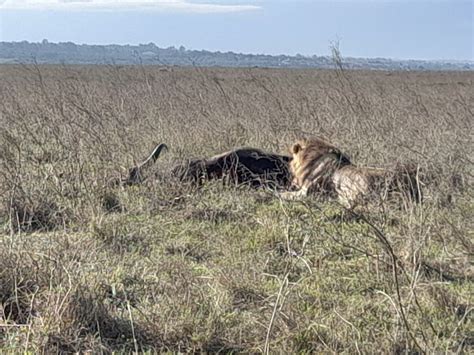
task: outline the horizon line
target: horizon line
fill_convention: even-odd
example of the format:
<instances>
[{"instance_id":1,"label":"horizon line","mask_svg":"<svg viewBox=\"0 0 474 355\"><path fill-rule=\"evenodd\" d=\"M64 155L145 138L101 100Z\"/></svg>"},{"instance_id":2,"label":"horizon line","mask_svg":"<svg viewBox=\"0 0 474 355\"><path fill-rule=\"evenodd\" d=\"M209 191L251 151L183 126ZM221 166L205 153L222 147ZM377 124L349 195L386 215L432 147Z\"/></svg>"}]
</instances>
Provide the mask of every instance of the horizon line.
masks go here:
<instances>
[{"instance_id":1,"label":"horizon line","mask_svg":"<svg viewBox=\"0 0 474 355\"><path fill-rule=\"evenodd\" d=\"M160 49L164 49L175 48L177 51L181 47L185 48L185 51L204 51L212 53L217 53L224 54L228 53L244 55L256 55L276 57L282 56L293 57L301 56L305 58L322 57L332 57L331 53L322 55L316 54L307 55L298 53L294 54L281 53L277 54L244 52L235 52L231 50L225 51L221 50L197 49L187 48L183 45L176 45L165 47L161 47L154 42L142 43L94 43L77 43L72 41L60 42L62 41L56 42L46 39L39 42L25 40L15 41L0 41L0 43L21 43L26 42L29 44L37 44L41 45L48 44L56 44L54 45L70 43L79 46L121 46L123 47L128 46L153 45ZM462 59L440 58L433 59L417 58L401 58L377 56L378 57L361 57L345 55L340 51L342 59L381 59L395 61L409 61L432 62L440 62L463 63L474 64L474 59ZM46 43L42 42L46 41Z\"/></svg>"}]
</instances>

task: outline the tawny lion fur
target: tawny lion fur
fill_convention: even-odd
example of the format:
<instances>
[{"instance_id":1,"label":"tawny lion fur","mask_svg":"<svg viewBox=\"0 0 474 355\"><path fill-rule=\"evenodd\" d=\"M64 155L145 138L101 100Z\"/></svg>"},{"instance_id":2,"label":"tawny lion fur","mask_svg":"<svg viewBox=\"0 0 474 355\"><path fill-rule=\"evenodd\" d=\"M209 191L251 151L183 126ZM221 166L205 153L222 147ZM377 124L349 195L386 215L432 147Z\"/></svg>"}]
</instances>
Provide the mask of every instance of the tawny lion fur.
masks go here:
<instances>
[{"instance_id":1,"label":"tawny lion fur","mask_svg":"<svg viewBox=\"0 0 474 355\"><path fill-rule=\"evenodd\" d=\"M349 158L333 145L319 138L301 139L290 148L293 158L290 164L290 171L293 177L292 184L297 191L283 193L282 197L288 199L297 199L312 193L335 193L341 203L348 208L352 208L367 201L368 196L375 194L381 197L385 197L389 194L398 193L419 202L421 198L420 188L418 180L418 168L414 166L407 166L397 165L392 169L385 169L366 167L359 167L352 164Z\"/></svg>"}]
</instances>

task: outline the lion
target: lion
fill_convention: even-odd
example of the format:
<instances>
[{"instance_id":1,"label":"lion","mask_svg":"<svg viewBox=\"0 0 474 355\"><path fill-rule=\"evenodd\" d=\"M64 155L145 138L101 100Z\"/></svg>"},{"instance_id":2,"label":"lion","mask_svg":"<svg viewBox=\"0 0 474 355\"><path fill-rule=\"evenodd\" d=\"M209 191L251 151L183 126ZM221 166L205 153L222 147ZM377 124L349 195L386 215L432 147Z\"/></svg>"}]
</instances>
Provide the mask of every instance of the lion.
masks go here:
<instances>
[{"instance_id":1,"label":"lion","mask_svg":"<svg viewBox=\"0 0 474 355\"><path fill-rule=\"evenodd\" d=\"M292 175L292 188L297 191L286 192L280 195L285 199L299 199L313 193L326 194L335 194L343 206L352 209L356 206L367 202L369 197L375 194L385 199L388 195L401 194L418 202L422 199L418 177L419 170L417 166L397 165L392 169L387 169L368 167L359 167L353 164L349 158L333 145L320 138L301 139L290 148L293 158L290 164L290 171Z\"/></svg>"},{"instance_id":2,"label":"lion","mask_svg":"<svg viewBox=\"0 0 474 355\"><path fill-rule=\"evenodd\" d=\"M275 154L266 152L259 149L246 147L234 149L208 158L193 159L178 163L172 169L170 175L183 182L189 182L195 185L201 185L204 181L221 179L236 185L249 185L253 187L268 187L274 189L279 189L287 187L290 182L289 162L292 160L291 156ZM149 176L148 172L160 155L163 150L167 150L167 145L163 143L157 145L146 159L141 163L130 169L126 178L122 180L122 185L129 185L140 184Z\"/></svg>"}]
</instances>

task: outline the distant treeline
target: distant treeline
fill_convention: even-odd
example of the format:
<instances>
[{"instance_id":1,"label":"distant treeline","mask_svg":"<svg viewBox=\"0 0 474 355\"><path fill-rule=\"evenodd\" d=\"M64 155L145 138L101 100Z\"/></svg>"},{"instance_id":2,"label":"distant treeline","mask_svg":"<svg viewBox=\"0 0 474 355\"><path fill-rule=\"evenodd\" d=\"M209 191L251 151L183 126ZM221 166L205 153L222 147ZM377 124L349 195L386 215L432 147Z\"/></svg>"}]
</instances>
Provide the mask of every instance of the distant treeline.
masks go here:
<instances>
[{"instance_id":1,"label":"distant treeline","mask_svg":"<svg viewBox=\"0 0 474 355\"><path fill-rule=\"evenodd\" d=\"M51 43L44 39L41 43L19 42L0 42L0 63L27 63L54 64L144 64L211 67L215 66L228 67L318 68L334 68L335 64L331 57L327 56L279 55L246 54L230 52L212 52L204 50L188 50L182 46L178 48L173 47L161 48L152 43L135 45L78 45L72 42L60 43ZM343 57L343 66L348 69L416 70L474 70L474 61L433 61L411 60L394 60L382 58L357 58Z\"/></svg>"}]
</instances>

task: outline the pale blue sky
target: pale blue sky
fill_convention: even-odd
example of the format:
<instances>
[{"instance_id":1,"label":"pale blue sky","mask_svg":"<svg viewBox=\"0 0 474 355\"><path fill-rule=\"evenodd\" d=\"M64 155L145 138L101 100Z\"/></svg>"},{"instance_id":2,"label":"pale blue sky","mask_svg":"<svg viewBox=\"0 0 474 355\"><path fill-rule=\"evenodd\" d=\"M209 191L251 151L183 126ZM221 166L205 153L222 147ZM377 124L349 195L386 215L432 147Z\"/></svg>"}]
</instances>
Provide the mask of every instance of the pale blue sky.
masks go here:
<instances>
[{"instance_id":1,"label":"pale blue sky","mask_svg":"<svg viewBox=\"0 0 474 355\"><path fill-rule=\"evenodd\" d=\"M199 49L241 52L245 53L327 55L331 41L339 40L342 56L367 57L384 57L400 59L447 59L474 60L473 47L473 0L299 0L201 0L197 1L187 0L0 0L0 41L40 41L45 38L52 42L72 42L94 44L133 44L153 42L160 47L184 45L187 49Z\"/></svg>"}]
</instances>

